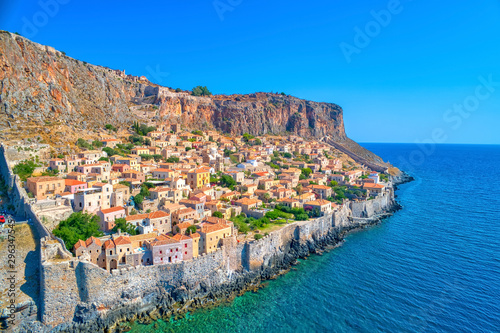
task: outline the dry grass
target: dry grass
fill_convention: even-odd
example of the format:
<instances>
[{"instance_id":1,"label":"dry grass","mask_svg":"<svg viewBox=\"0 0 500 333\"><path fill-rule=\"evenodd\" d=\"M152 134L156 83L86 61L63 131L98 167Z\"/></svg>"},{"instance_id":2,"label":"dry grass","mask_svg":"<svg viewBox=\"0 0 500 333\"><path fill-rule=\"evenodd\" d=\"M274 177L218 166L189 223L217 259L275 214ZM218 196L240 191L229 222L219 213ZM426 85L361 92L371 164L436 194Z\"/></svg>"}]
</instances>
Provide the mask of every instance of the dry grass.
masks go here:
<instances>
[{"instance_id":1,"label":"dry grass","mask_svg":"<svg viewBox=\"0 0 500 333\"><path fill-rule=\"evenodd\" d=\"M15 266L14 270L15 280L15 293L16 303L22 303L38 296L38 255L36 251L36 244L30 227L26 224L14 226L15 236ZM8 241L5 239L0 242L0 307L4 308L4 304L9 301L8 293L9 283L6 279L12 274L8 272L12 270L9 266L8 257Z\"/></svg>"}]
</instances>

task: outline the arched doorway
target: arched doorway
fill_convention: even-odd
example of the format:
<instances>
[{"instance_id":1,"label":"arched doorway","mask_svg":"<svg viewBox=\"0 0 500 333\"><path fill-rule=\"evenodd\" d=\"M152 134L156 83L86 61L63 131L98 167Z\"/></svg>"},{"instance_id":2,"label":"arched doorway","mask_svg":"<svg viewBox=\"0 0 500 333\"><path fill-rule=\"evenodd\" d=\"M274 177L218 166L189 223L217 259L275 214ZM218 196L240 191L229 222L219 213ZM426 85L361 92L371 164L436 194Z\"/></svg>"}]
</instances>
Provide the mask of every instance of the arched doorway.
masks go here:
<instances>
[{"instance_id":1,"label":"arched doorway","mask_svg":"<svg viewBox=\"0 0 500 333\"><path fill-rule=\"evenodd\" d=\"M111 259L110 262L110 270L115 269L117 269L117 260L115 259Z\"/></svg>"}]
</instances>

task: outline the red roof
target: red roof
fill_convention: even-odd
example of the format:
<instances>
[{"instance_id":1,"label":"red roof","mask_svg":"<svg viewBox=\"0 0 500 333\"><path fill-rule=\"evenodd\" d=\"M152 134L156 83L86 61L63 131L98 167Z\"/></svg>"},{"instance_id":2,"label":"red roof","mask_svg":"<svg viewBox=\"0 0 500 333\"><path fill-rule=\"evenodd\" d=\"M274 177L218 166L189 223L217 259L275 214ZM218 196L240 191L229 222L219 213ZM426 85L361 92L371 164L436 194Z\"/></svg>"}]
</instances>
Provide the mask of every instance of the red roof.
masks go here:
<instances>
[{"instance_id":1,"label":"red roof","mask_svg":"<svg viewBox=\"0 0 500 333\"><path fill-rule=\"evenodd\" d=\"M72 179L65 179L65 185L68 186L79 185L83 185L87 183L84 182Z\"/></svg>"},{"instance_id":2,"label":"red roof","mask_svg":"<svg viewBox=\"0 0 500 333\"><path fill-rule=\"evenodd\" d=\"M104 215L105 214L121 211L124 211L124 208L122 207L110 207L112 208L105 209L101 209L101 211Z\"/></svg>"},{"instance_id":3,"label":"red roof","mask_svg":"<svg viewBox=\"0 0 500 333\"><path fill-rule=\"evenodd\" d=\"M131 244L131 240L128 238L130 237L120 236L118 238L114 239L114 243L117 245L124 245Z\"/></svg>"}]
</instances>

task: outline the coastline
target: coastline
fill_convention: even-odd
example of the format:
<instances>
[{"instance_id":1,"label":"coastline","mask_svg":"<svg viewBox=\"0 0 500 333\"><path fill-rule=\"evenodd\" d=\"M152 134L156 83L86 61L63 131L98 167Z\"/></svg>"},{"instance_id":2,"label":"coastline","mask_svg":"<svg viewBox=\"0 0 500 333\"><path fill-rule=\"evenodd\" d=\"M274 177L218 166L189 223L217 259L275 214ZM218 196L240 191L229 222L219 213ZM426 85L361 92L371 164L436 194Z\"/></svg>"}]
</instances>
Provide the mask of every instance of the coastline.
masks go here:
<instances>
[{"instance_id":1,"label":"coastline","mask_svg":"<svg viewBox=\"0 0 500 333\"><path fill-rule=\"evenodd\" d=\"M340 225L331 228L319 237L313 233L308 239L292 239L286 248L282 252L272 254L268 259L266 264L262 263L257 269L240 268L230 272L230 278L221 278L221 272L216 272L197 285L186 283L173 283L169 286L158 283L154 289L142 293L138 300L133 301L129 296L125 302L103 311L97 302L79 303L76 307L73 320L58 324L54 327L44 326L39 322L24 322L13 331L20 332L31 331L44 332L92 332L99 331L112 332L128 330L133 322L147 324L159 319L168 320L172 318L176 319L184 317L186 313L200 309L212 308L224 303L232 301L236 297L250 291L255 291L263 287L263 282L287 273L297 263L297 259L305 258L313 254L320 254L333 249L341 243L348 234L382 222L386 218L402 208L395 200L394 191L392 191L392 196L384 210L366 218L350 216L346 221L347 216L335 217L330 217L334 222L338 217L342 220ZM393 190L396 190L399 185L412 181L413 177L403 173L398 177L393 177ZM302 223L303 227L317 222Z\"/></svg>"}]
</instances>

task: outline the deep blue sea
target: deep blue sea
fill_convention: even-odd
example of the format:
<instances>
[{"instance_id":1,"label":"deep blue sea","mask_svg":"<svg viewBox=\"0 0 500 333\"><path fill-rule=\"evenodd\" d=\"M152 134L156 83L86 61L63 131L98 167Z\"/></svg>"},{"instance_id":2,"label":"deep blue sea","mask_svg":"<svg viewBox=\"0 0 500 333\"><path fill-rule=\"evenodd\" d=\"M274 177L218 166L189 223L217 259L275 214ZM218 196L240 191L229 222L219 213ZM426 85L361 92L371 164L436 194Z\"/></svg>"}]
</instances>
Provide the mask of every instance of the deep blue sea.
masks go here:
<instances>
[{"instance_id":1,"label":"deep blue sea","mask_svg":"<svg viewBox=\"0 0 500 333\"><path fill-rule=\"evenodd\" d=\"M500 146L474 145L440 145L424 153L417 146L410 144L364 144L364 146L395 165L403 168L416 178L414 182L401 186L397 194L403 209L377 226L349 235L342 246L322 256L312 256L288 274L270 282L257 293L247 293L228 304L214 309L192 313L185 319L167 323L160 321L148 326L135 325L132 332L389 332L500 332Z\"/></svg>"}]
</instances>

